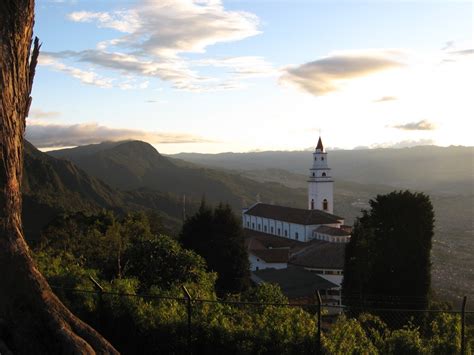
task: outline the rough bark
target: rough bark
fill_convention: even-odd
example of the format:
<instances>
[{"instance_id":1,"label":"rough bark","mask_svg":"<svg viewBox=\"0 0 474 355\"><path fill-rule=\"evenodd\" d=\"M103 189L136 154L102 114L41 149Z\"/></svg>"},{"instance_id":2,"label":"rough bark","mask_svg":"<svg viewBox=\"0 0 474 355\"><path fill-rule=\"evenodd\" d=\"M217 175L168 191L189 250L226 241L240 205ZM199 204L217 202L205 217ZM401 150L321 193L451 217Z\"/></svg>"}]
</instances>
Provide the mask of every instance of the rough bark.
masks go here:
<instances>
[{"instance_id":1,"label":"rough bark","mask_svg":"<svg viewBox=\"0 0 474 355\"><path fill-rule=\"evenodd\" d=\"M31 92L35 69L40 46L36 38L32 54L31 52L34 17L34 0L0 0L0 7L0 198L0 348L2 353L8 353L7 349L16 354L62 353L85 354L117 352L100 334L72 314L53 293L47 282L36 267L23 236L21 216L21 194L20 190L23 162L23 138L25 127L25 121L31 102Z\"/></svg>"}]
</instances>

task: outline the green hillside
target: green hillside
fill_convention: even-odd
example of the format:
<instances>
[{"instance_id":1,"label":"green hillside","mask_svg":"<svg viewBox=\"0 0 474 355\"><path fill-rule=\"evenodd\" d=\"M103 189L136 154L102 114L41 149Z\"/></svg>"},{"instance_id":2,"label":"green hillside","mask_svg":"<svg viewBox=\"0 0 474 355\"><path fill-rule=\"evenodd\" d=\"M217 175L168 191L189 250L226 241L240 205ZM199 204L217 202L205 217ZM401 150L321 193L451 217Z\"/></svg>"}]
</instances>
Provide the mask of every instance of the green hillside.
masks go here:
<instances>
[{"instance_id":1,"label":"green hillside","mask_svg":"<svg viewBox=\"0 0 474 355\"><path fill-rule=\"evenodd\" d=\"M103 209L112 210L120 214L130 211L144 210L156 212L162 219L168 229L177 230L181 224L183 209L182 200L175 195L143 189L138 189L131 191L121 191L110 186L98 179L89 175L70 161L57 159L39 151L29 143L25 141L23 187L23 217L25 234L30 241L37 238L42 228L61 213L72 213L82 211L93 213ZM199 200L187 199L187 210L192 213L198 206Z\"/></svg>"}]
</instances>

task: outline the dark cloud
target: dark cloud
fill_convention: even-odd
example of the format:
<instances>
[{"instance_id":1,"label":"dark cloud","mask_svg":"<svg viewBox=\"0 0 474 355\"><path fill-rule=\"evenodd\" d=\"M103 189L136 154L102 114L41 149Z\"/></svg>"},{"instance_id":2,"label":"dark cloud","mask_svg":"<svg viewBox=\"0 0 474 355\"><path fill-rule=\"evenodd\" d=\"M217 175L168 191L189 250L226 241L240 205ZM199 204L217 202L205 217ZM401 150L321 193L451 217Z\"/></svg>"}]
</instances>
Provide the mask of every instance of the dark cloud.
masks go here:
<instances>
[{"instance_id":1,"label":"dark cloud","mask_svg":"<svg viewBox=\"0 0 474 355\"><path fill-rule=\"evenodd\" d=\"M63 147L99 143L105 141L118 141L130 139L141 140L154 144L181 143L208 143L212 141L199 137L188 134L180 133L149 132L131 129L120 129L101 126L96 123L88 123L84 124L75 124L71 125L51 124L46 125L38 124L28 124L26 130L26 139L39 148Z\"/></svg>"},{"instance_id":2,"label":"dark cloud","mask_svg":"<svg viewBox=\"0 0 474 355\"><path fill-rule=\"evenodd\" d=\"M324 95L339 90L341 81L354 79L362 77L378 72L402 66L401 62L392 58L401 54L395 51L368 51L364 52L339 54L320 59L295 67L286 69L281 78L282 82L295 85L299 88L312 94L318 96Z\"/></svg>"},{"instance_id":3,"label":"dark cloud","mask_svg":"<svg viewBox=\"0 0 474 355\"><path fill-rule=\"evenodd\" d=\"M375 100L373 101L377 103L383 102L392 101L398 100L398 98L394 96L384 96Z\"/></svg>"},{"instance_id":4,"label":"dark cloud","mask_svg":"<svg viewBox=\"0 0 474 355\"><path fill-rule=\"evenodd\" d=\"M436 129L436 126L432 123L426 120L420 120L422 121L414 122L410 122L405 124L395 125L392 127L397 129L406 130L432 130Z\"/></svg>"}]
</instances>

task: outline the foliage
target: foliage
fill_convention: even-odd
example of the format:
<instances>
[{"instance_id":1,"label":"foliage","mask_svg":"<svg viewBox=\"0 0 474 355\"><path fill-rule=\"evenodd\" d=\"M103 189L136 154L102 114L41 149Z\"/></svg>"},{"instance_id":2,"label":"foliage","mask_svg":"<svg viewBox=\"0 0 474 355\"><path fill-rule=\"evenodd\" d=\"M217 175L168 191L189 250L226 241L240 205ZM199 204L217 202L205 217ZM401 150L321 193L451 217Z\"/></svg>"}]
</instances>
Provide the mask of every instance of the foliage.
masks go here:
<instances>
[{"instance_id":1,"label":"foliage","mask_svg":"<svg viewBox=\"0 0 474 355\"><path fill-rule=\"evenodd\" d=\"M356 221L351 239L346 249L345 274L343 285L344 304L360 306L361 299L366 306L370 306L378 308L391 308L393 304L391 297L403 300L403 308L414 309L427 308L430 288L430 255L433 233L434 213L429 197L421 193L412 193L408 191L390 193L386 195L378 195L375 199L370 201L371 211L364 211L363 216Z\"/></svg>"},{"instance_id":2,"label":"foliage","mask_svg":"<svg viewBox=\"0 0 474 355\"><path fill-rule=\"evenodd\" d=\"M313 310L305 307L275 306L289 303L278 286L266 283L229 296L218 303L215 292L216 274L207 271L204 259L193 251L185 249L175 239L154 233L146 214L135 214L119 218L110 213L104 212L97 215L79 215L65 216L45 232L43 243L37 248L35 256L39 268L55 288L55 292L73 311L107 337L123 353L186 353L190 351L187 336L187 306L181 286L185 285L194 299L205 299L210 301L192 301L191 306L191 351L197 353L283 354L315 353L317 324ZM342 316L323 335L323 350L329 354L455 354L459 352L460 325L458 316L441 313L425 320L423 328L410 326L393 330L379 317L365 313L355 319ZM93 293L94 288L88 277L93 276L104 288L104 294ZM121 251L123 273L117 274L117 251ZM212 224L215 212L205 208L202 212ZM206 231L204 223L197 226ZM261 305L253 303L265 303L273 305Z\"/></svg>"},{"instance_id":3,"label":"foliage","mask_svg":"<svg viewBox=\"0 0 474 355\"><path fill-rule=\"evenodd\" d=\"M329 354L341 355L348 354L377 354L377 350L364 331L360 323L354 319L347 319L344 315L338 318L336 323L325 337L323 342L324 350Z\"/></svg>"},{"instance_id":4,"label":"foliage","mask_svg":"<svg viewBox=\"0 0 474 355\"><path fill-rule=\"evenodd\" d=\"M220 205L213 210L209 207L203 201L200 208L196 214L186 220L180 235L180 239L184 247L193 250L204 258L210 270L215 271L218 275L216 286L220 293L233 292L238 292L246 289L249 284L249 265L247 253L244 246L244 239L241 224L228 205Z\"/></svg>"}]
</instances>

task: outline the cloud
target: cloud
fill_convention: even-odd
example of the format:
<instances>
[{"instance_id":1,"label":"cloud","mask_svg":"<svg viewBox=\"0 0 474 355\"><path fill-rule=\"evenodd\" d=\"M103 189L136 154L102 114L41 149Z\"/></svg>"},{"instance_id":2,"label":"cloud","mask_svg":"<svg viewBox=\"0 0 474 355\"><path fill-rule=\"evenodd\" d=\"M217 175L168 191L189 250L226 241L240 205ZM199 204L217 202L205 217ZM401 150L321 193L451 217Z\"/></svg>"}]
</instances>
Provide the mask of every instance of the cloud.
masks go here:
<instances>
[{"instance_id":1,"label":"cloud","mask_svg":"<svg viewBox=\"0 0 474 355\"><path fill-rule=\"evenodd\" d=\"M435 130L436 126L432 123L426 120L420 120L422 121L414 122L410 122L405 124L395 125L392 127L397 129L406 130Z\"/></svg>"},{"instance_id":2,"label":"cloud","mask_svg":"<svg viewBox=\"0 0 474 355\"><path fill-rule=\"evenodd\" d=\"M449 54L457 56L466 56L473 55L474 53L474 49L470 48L471 49L467 49L452 51L447 53Z\"/></svg>"},{"instance_id":3,"label":"cloud","mask_svg":"<svg viewBox=\"0 0 474 355\"><path fill-rule=\"evenodd\" d=\"M36 108L32 108L29 113L29 117L32 118L36 118L40 119L42 118L51 119L59 117L61 114L60 112L56 111L44 111L40 109Z\"/></svg>"},{"instance_id":4,"label":"cloud","mask_svg":"<svg viewBox=\"0 0 474 355\"><path fill-rule=\"evenodd\" d=\"M140 130L112 128L100 125L96 123L86 123L84 124L63 125L61 124L28 124L26 130L26 139L39 148L62 147L74 146L98 143L105 141L118 141L130 139L142 140L154 144L183 143L211 143L213 141L200 137L183 133L149 132Z\"/></svg>"},{"instance_id":5,"label":"cloud","mask_svg":"<svg viewBox=\"0 0 474 355\"><path fill-rule=\"evenodd\" d=\"M384 96L374 100L373 102L378 103L382 102L393 101L398 100L398 98L394 96Z\"/></svg>"},{"instance_id":6,"label":"cloud","mask_svg":"<svg viewBox=\"0 0 474 355\"><path fill-rule=\"evenodd\" d=\"M41 53L39 59L39 64L45 66L50 66L53 70L63 72L70 75L75 78L81 81L82 83L96 86L104 88L108 88L112 87L112 79L102 77L96 73L92 71L86 71L81 69L66 65L47 53Z\"/></svg>"},{"instance_id":7,"label":"cloud","mask_svg":"<svg viewBox=\"0 0 474 355\"><path fill-rule=\"evenodd\" d=\"M355 150L376 149L389 148L393 148L397 149L402 148L408 148L418 146L434 145L435 144L434 140L430 139L422 139L418 140L405 140L397 142L392 142L376 143L369 146L358 146L352 149Z\"/></svg>"},{"instance_id":8,"label":"cloud","mask_svg":"<svg viewBox=\"0 0 474 355\"><path fill-rule=\"evenodd\" d=\"M127 34L114 40L110 43L132 48L138 52L170 57L183 52L204 52L206 47L218 43L240 40L261 33L258 29L259 21L255 15L244 11L227 11L220 0L163 0L159 1L143 1L133 8L127 10L111 12L74 12L69 15L70 20L78 22L94 22L100 27L111 28Z\"/></svg>"},{"instance_id":9,"label":"cloud","mask_svg":"<svg viewBox=\"0 0 474 355\"><path fill-rule=\"evenodd\" d=\"M45 54L59 62L70 60L116 71L121 74L157 78L171 83L175 89L191 91L210 91L242 87L239 81L253 77L268 75L271 65L258 57L239 57L219 59L190 60L185 57L185 53L205 53L207 47L215 44L241 40L259 34L259 20L254 14L242 11L227 11L220 0L163 0L161 1L142 1L133 7L125 10L108 12L98 12L80 11L71 13L67 16L71 21L82 23L94 23L97 27L117 30L120 34L115 38L97 43L95 49L76 51L49 52ZM215 67L229 70L226 78L209 77L201 75L192 67ZM73 74L67 67L58 70ZM81 74L75 74L80 79Z\"/></svg>"},{"instance_id":10,"label":"cloud","mask_svg":"<svg viewBox=\"0 0 474 355\"><path fill-rule=\"evenodd\" d=\"M368 51L348 52L336 54L294 67L287 68L279 81L285 84L289 84L317 96L321 96L342 89L344 82L363 77L379 72L399 67L403 65L399 58L403 55L400 51L392 50L366 50Z\"/></svg>"}]
</instances>

